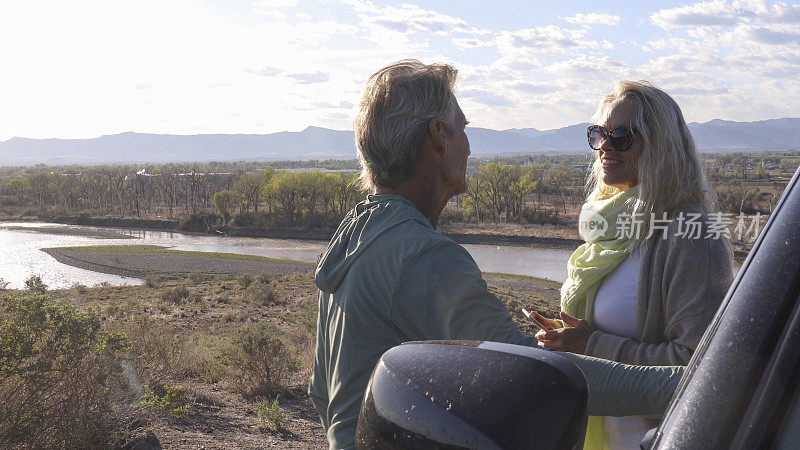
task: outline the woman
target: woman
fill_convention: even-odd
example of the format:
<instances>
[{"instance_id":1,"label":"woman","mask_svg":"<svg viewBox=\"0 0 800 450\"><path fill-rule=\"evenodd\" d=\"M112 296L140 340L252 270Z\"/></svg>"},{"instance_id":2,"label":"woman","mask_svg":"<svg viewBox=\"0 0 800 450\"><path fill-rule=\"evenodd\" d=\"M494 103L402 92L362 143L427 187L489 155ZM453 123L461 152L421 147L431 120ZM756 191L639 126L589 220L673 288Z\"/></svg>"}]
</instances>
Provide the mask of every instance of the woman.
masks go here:
<instances>
[{"instance_id":1,"label":"woman","mask_svg":"<svg viewBox=\"0 0 800 450\"><path fill-rule=\"evenodd\" d=\"M562 324L554 320L546 321L552 329L536 335L541 347L593 356L636 365L686 365L721 302L732 280L730 252L722 233L708 217L713 211L711 192L706 183L693 140L679 107L669 95L649 83L625 81L617 84L613 92L602 100L587 134L596 158L588 184L590 192L579 219L581 236L586 242L573 253L568 264L568 277L561 289ZM604 445L614 447L638 446L638 439L647 430L641 417L629 418L606 418ZM590 422L587 443L598 437Z\"/></svg>"}]
</instances>

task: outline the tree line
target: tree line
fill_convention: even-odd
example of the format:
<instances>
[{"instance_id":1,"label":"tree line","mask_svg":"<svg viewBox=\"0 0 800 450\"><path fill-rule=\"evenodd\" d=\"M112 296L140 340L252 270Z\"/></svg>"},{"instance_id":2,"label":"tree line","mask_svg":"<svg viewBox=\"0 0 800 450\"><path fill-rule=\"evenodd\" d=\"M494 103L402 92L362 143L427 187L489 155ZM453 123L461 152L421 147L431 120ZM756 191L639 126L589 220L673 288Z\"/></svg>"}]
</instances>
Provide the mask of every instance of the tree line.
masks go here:
<instances>
[{"instance_id":1,"label":"tree line","mask_svg":"<svg viewBox=\"0 0 800 450\"><path fill-rule=\"evenodd\" d=\"M145 168L130 166L48 167L0 168L0 214L10 217L31 216L47 219L62 216L103 216L182 220L195 216L208 225L220 226L227 225L265 227L288 226L334 226L366 194L358 187L354 161L338 164L339 171L313 169L314 162L276 167L252 163L231 163L150 165ZM494 223L570 223L577 219L577 212L584 199L586 176L590 161L584 156L513 157L472 161L468 167L468 190L450 201L444 212L441 222ZM707 173L717 192L720 209L729 212L769 212L777 199L798 158L795 154L764 156L724 154L704 157Z\"/></svg>"},{"instance_id":2,"label":"tree line","mask_svg":"<svg viewBox=\"0 0 800 450\"><path fill-rule=\"evenodd\" d=\"M15 207L19 214L46 217L81 215L173 219L181 219L199 213L207 213L218 216L217 226L235 218L239 224L256 225L294 225L312 223L318 225L328 225L339 220L362 197L354 172L338 172L277 170L271 166L257 170L230 172L214 172L199 166L166 165L147 171L125 166L103 166L86 168L78 172L43 170L31 174L17 173L5 180L0 179L0 192L6 214Z\"/></svg>"}]
</instances>

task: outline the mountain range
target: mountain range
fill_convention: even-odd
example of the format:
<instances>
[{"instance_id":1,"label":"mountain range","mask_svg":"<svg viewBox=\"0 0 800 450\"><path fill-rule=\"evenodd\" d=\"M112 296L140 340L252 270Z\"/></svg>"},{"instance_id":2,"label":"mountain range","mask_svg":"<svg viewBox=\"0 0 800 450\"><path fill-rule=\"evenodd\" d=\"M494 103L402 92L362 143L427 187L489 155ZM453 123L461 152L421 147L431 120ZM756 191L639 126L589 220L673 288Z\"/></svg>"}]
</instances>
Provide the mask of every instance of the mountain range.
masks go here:
<instances>
[{"instance_id":1,"label":"mountain range","mask_svg":"<svg viewBox=\"0 0 800 450\"><path fill-rule=\"evenodd\" d=\"M50 165L128 163L148 163L247 160L349 159L357 157L352 132L315 127L309 127L299 132L280 132L268 134L223 134L167 135L128 132L87 139L39 139L15 137L0 143L0 166L46 164ZM800 118L785 118L750 122L715 120L703 123L690 123L689 127L700 151L711 152L748 152L800 150ZM543 131L532 128L499 130L471 127L467 130L473 155L585 153L589 151L585 136L587 123Z\"/></svg>"}]
</instances>

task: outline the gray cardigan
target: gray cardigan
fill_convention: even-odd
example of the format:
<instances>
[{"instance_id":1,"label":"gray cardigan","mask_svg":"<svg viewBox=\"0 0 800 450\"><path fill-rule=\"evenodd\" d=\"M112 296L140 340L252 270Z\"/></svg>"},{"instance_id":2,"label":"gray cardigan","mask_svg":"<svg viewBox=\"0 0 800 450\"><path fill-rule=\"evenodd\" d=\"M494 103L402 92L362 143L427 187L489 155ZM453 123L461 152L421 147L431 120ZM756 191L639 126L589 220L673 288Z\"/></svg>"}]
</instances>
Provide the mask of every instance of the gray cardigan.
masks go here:
<instances>
[{"instance_id":1,"label":"gray cardigan","mask_svg":"<svg viewBox=\"0 0 800 450\"><path fill-rule=\"evenodd\" d=\"M637 305L637 325L638 341L596 330L589 338L585 354L596 357L637 365L683 365L687 364L725 295L733 279L730 251L725 240L706 237L708 232L708 217L703 213L701 239L675 236L679 229L679 223L673 220L665 232L658 232L642 244L644 249L638 282ZM699 210L687 210L693 214Z\"/></svg>"}]
</instances>

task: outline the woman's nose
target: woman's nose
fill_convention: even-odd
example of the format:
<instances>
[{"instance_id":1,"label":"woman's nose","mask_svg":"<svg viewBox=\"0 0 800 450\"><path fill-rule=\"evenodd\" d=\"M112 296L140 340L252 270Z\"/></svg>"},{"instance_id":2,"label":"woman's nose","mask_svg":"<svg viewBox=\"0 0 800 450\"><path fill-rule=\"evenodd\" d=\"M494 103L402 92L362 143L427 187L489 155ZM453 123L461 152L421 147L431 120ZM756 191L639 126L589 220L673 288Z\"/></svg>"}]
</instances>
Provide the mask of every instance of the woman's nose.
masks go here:
<instances>
[{"instance_id":1,"label":"woman's nose","mask_svg":"<svg viewBox=\"0 0 800 450\"><path fill-rule=\"evenodd\" d=\"M601 152L609 152L614 151L614 149L611 142L611 138L610 136L606 136L602 141L602 143L600 149Z\"/></svg>"}]
</instances>

